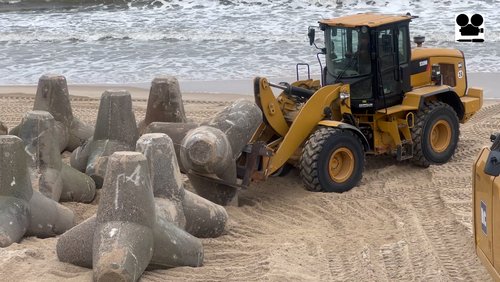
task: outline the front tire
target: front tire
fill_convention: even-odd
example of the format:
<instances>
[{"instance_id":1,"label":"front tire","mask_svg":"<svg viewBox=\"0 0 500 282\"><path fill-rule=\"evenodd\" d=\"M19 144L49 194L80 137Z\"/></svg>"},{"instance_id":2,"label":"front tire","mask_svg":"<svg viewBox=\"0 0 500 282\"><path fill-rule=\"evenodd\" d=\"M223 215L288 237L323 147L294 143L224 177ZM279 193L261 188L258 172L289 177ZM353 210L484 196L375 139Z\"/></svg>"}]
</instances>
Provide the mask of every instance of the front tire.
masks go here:
<instances>
[{"instance_id":1,"label":"front tire","mask_svg":"<svg viewBox=\"0 0 500 282\"><path fill-rule=\"evenodd\" d=\"M356 186L361 179L364 166L364 153L363 146L359 138L351 131L328 127L319 127L309 138L305 144L300 162L300 174L307 190L314 191L334 192L341 193L349 190Z\"/></svg>"},{"instance_id":2,"label":"front tire","mask_svg":"<svg viewBox=\"0 0 500 282\"><path fill-rule=\"evenodd\" d=\"M423 108L416 114L415 125L412 129L412 136L414 147L414 155L412 160L415 164L423 167L427 167L431 164L442 164L448 162L454 154L458 143L459 133L459 121L456 112L447 104L440 101L430 101L425 103Z\"/></svg>"}]
</instances>

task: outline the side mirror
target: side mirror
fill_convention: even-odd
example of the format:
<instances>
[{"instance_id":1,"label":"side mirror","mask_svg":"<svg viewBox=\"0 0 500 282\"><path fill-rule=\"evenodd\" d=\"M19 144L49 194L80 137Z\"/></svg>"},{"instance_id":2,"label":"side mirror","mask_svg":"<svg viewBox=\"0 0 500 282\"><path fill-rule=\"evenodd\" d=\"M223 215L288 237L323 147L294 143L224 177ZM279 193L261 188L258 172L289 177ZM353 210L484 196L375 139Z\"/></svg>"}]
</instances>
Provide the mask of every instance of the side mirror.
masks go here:
<instances>
[{"instance_id":1,"label":"side mirror","mask_svg":"<svg viewBox=\"0 0 500 282\"><path fill-rule=\"evenodd\" d=\"M311 46L314 44L315 38L315 29L313 27L309 27L308 30L308 34L309 42Z\"/></svg>"},{"instance_id":2,"label":"side mirror","mask_svg":"<svg viewBox=\"0 0 500 282\"><path fill-rule=\"evenodd\" d=\"M500 137L499 139L500 134L498 133L496 134L492 135L491 134L490 139L493 143L490 149L491 150L489 154L487 163L486 164L484 169L484 173L491 176L496 176L494 177L500 176Z\"/></svg>"},{"instance_id":3,"label":"side mirror","mask_svg":"<svg viewBox=\"0 0 500 282\"><path fill-rule=\"evenodd\" d=\"M484 169L484 173L491 176L496 176L494 177L500 176L500 152L496 151L490 151L488 158L488 160Z\"/></svg>"}]
</instances>

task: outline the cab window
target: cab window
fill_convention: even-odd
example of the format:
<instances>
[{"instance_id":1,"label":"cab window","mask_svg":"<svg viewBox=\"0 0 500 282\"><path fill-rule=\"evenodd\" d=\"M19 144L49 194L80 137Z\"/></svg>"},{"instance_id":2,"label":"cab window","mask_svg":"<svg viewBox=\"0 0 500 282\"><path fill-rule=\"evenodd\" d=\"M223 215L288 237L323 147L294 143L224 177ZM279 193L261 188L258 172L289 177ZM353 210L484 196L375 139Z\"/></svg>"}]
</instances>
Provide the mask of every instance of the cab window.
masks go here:
<instances>
[{"instance_id":1,"label":"cab window","mask_svg":"<svg viewBox=\"0 0 500 282\"><path fill-rule=\"evenodd\" d=\"M398 42L398 48L399 64L403 64L408 63L408 55L407 53L409 48L408 47L408 29L405 27L399 27Z\"/></svg>"}]
</instances>

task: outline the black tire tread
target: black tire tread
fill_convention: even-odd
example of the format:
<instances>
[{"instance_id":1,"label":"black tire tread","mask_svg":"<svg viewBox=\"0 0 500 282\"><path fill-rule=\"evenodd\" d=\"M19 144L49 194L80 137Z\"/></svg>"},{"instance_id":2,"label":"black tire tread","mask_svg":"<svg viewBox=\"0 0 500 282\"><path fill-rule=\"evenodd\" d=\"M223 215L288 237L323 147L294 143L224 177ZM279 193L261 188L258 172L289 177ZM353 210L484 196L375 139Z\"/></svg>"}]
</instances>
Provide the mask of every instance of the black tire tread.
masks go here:
<instances>
[{"instance_id":1,"label":"black tire tread","mask_svg":"<svg viewBox=\"0 0 500 282\"><path fill-rule=\"evenodd\" d=\"M422 140L424 133L423 129L425 124L426 118L430 113L441 108L446 108L455 114L455 117L458 119L454 110L451 106L443 102L435 100L436 101L425 101L423 108L418 111L415 118L415 123L411 131L413 142L413 157L411 160L412 163L418 166L425 167L429 167L431 163L424 155L422 145Z\"/></svg>"},{"instance_id":2,"label":"black tire tread","mask_svg":"<svg viewBox=\"0 0 500 282\"><path fill-rule=\"evenodd\" d=\"M310 135L303 148L302 156L301 156L299 164L300 171L300 175L304 183L307 190L315 192L321 192L323 189L320 184L318 176L318 159L325 143L332 134L336 134L343 131L342 129L330 127L319 127L314 133ZM360 147L363 148L361 141L358 136L349 130L344 131L352 135L358 142ZM363 153L363 158L365 157Z\"/></svg>"}]
</instances>

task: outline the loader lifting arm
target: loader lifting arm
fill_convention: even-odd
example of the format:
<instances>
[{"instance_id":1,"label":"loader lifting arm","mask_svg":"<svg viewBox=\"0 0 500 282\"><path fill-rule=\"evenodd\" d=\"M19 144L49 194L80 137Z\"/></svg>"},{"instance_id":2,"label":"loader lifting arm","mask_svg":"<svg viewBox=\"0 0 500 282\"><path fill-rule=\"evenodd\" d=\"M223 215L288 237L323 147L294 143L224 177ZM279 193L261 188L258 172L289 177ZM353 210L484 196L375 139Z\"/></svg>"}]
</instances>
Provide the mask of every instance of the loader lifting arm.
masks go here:
<instances>
[{"instance_id":1,"label":"loader lifting arm","mask_svg":"<svg viewBox=\"0 0 500 282\"><path fill-rule=\"evenodd\" d=\"M318 125L331 111L335 100L339 99L341 91L350 91L347 85L337 84L325 86L316 91L303 88L292 85L278 85L270 83L264 78L257 77L254 81L254 92L257 105L262 109L264 122L254 135L251 142L244 151L244 161L240 160L238 176L243 179L244 185L251 180L264 180L283 166L308 138ZM283 93L279 96L286 95L295 96L304 101L302 106L293 122L289 123L285 118L280 101L273 94L271 87L282 89ZM340 111L350 112L349 102L346 100ZM343 124L339 120L337 124Z\"/></svg>"}]
</instances>

